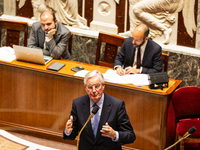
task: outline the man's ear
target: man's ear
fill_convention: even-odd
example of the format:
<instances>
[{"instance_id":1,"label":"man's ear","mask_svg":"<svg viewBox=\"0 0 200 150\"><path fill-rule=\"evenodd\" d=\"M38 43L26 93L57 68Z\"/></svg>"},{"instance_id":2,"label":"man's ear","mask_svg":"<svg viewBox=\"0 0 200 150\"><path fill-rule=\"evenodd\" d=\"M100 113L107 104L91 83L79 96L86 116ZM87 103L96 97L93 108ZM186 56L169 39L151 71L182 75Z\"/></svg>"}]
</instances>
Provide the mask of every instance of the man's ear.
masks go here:
<instances>
[{"instance_id":1,"label":"man's ear","mask_svg":"<svg viewBox=\"0 0 200 150\"><path fill-rule=\"evenodd\" d=\"M145 39L145 41L149 39L148 35Z\"/></svg>"},{"instance_id":2,"label":"man's ear","mask_svg":"<svg viewBox=\"0 0 200 150\"><path fill-rule=\"evenodd\" d=\"M85 90L87 93L87 88L85 83L84 86Z\"/></svg>"},{"instance_id":3,"label":"man's ear","mask_svg":"<svg viewBox=\"0 0 200 150\"><path fill-rule=\"evenodd\" d=\"M56 25L58 21L58 20L56 18L55 23Z\"/></svg>"},{"instance_id":4,"label":"man's ear","mask_svg":"<svg viewBox=\"0 0 200 150\"><path fill-rule=\"evenodd\" d=\"M103 83L102 85L103 87L103 91L105 88L105 83Z\"/></svg>"}]
</instances>

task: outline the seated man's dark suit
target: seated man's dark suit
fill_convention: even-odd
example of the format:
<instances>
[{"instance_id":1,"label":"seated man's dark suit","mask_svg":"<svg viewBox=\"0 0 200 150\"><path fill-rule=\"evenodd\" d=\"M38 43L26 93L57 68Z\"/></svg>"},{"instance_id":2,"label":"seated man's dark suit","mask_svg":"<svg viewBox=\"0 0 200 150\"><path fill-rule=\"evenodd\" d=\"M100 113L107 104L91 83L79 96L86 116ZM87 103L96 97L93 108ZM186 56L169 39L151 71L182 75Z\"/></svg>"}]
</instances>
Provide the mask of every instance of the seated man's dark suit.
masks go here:
<instances>
[{"instance_id":1,"label":"seated man's dark suit","mask_svg":"<svg viewBox=\"0 0 200 150\"><path fill-rule=\"evenodd\" d=\"M156 43L150 39L148 39L144 54L141 66L143 67L142 71L140 72L146 74L160 72L162 71L163 64L162 57L162 48ZM114 66L119 65L123 67L124 68L131 66L133 66L134 59L135 55L135 50L137 49L133 46L133 42L132 44L133 39L131 36L130 38L126 38L122 46L120 51L117 56L114 62Z\"/></svg>"},{"instance_id":2,"label":"seated man's dark suit","mask_svg":"<svg viewBox=\"0 0 200 150\"><path fill-rule=\"evenodd\" d=\"M124 101L108 95L104 93L104 101L102 110L99 124L96 139L94 136L92 126L90 120L82 132L80 137L79 148L81 150L94 150L92 149L99 150L122 150L121 145L124 144L132 143L135 139L135 135L132 127L130 123L129 118L126 112L125 105ZM81 97L74 100L73 102L71 114L73 117L73 128L72 133L68 137L63 131L63 138L67 140L74 140L85 123L88 118L90 114L90 99L88 95L86 95ZM118 142L115 142L110 138L102 136L100 131L102 127L107 122L116 132L117 130L119 134L119 138Z\"/></svg>"}]
</instances>

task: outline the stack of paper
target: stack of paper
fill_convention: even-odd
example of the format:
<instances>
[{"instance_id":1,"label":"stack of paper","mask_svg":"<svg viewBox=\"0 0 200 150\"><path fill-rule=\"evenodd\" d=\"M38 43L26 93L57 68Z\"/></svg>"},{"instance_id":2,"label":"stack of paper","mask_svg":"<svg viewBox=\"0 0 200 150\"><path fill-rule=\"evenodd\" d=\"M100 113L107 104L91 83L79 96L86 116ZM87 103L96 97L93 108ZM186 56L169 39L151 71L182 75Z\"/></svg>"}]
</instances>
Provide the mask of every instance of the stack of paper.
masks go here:
<instances>
[{"instance_id":1,"label":"stack of paper","mask_svg":"<svg viewBox=\"0 0 200 150\"><path fill-rule=\"evenodd\" d=\"M75 76L81 77L85 77L85 75L90 71L84 70L79 70L81 71L77 71L74 75Z\"/></svg>"},{"instance_id":2,"label":"stack of paper","mask_svg":"<svg viewBox=\"0 0 200 150\"><path fill-rule=\"evenodd\" d=\"M117 74L115 70L108 69L104 75L103 73L105 81L113 83L127 84L142 85L149 85L148 75L146 74L137 74L125 75L121 76ZM90 71L82 70L74 74L74 76L85 77L85 75Z\"/></svg>"},{"instance_id":3,"label":"stack of paper","mask_svg":"<svg viewBox=\"0 0 200 150\"><path fill-rule=\"evenodd\" d=\"M116 83L128 84L141 85L149 85L148 75L146 74L133 74L125 75L121 76L117 74L115 70L108 69L104 75L105 80L109 82Z\"/></svg>"},{"instance_id":4,"label":"stack of paper","mask_svg":"<svg viewBox=\"0 0 200 150\"><path fill-rule=\"evenodd\" d=\"M14 53L14 49L10 47L1 47L0 50L0 60L11 62L12 61L17 58L15 56Z\"/></svg>"}]
</instances>

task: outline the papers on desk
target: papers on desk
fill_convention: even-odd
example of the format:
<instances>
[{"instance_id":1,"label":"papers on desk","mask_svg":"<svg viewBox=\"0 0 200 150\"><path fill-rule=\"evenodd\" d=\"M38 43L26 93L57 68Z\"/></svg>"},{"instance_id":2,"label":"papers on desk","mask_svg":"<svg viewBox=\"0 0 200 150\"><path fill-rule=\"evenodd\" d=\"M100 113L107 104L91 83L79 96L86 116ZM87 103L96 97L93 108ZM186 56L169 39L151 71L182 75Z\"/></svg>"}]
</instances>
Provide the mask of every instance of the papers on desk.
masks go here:
<instances>
[{"instance_id":1,"label":"papers on desk","mask_svg":"<svg viewBox=\"0 0 200 150\"><path fill-rule=\"evenodd\" d=\"M75 76L81 77L85 77L85 75L90 71L84 70L79 70L81 71L77 71L74 75Z\"/></svg>"},{"instance_id":2,"label":"papers on desk","mask_svg":"<svg viewBox=\"0 0 200 150\"><path fill-rule=\"evenodd\" d=\"M10 47L1 47L0 50L0 60L11 62L12 61L17 58L15 56L14 53L14 49Z\"/></svg>"},{"instance_id":3,"label":"papers on desk","mask_svg":"<svg viewBox=\"0 0 200 150\"><path fill-rule=\"evenodd\" d=\"M113 83L127 84L142 85L149 85L148 75L146 74L137 74L125 75L121 76L117 74L115 70L108 69L104 75L103 73L105 81ZM77 72L74 74L74 76L85 77L85 76L89 71L86 70L82 70Z\"/></svg>"},{"instance_id":4,"label":"papers on desk","mask_svg":"<svg viewBox=\"0 0 200 150\"><path fill-rule=\"evenodd\" d=\"M142 85L149 85L148 75L146 74L137 74L125 75L121 76L117 74L115 70L108 69L104 75L105 80L109 82L116 83L127 84Z\"/></svg>"}]
</instances>

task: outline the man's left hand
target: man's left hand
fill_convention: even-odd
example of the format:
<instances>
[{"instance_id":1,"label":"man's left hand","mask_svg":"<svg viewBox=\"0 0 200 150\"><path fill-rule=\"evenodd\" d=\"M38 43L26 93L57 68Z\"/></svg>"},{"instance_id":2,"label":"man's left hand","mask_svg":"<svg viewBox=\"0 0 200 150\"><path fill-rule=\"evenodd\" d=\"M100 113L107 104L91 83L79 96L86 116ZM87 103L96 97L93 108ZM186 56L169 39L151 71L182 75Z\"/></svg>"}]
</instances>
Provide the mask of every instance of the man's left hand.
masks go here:
<instances>
[{"instance_id":1,"label":"man's left hand","mask_svg":"<svg viewBox=\"0 0 200 150\"><path fill-rule=\"evenodd\" d=\"M113 128L109 126L107 122L104 126L103 124L102 130L100 131L102 134L102 136L108 137L113 139L114 141L116 138L116 131L112 129Z\"/></svg>"},{"instance_id":2,"label":"man's left hand","mask_svg":"<svg viewBox=\"0 0 200 150\"><path fill-rule=\"evenodd\" d=\"M128 67L127 67L123 70L125 70L125 74L139 74L140 73L140 69L136 69L130 66Z\"/></svg>"}]
</instances>

